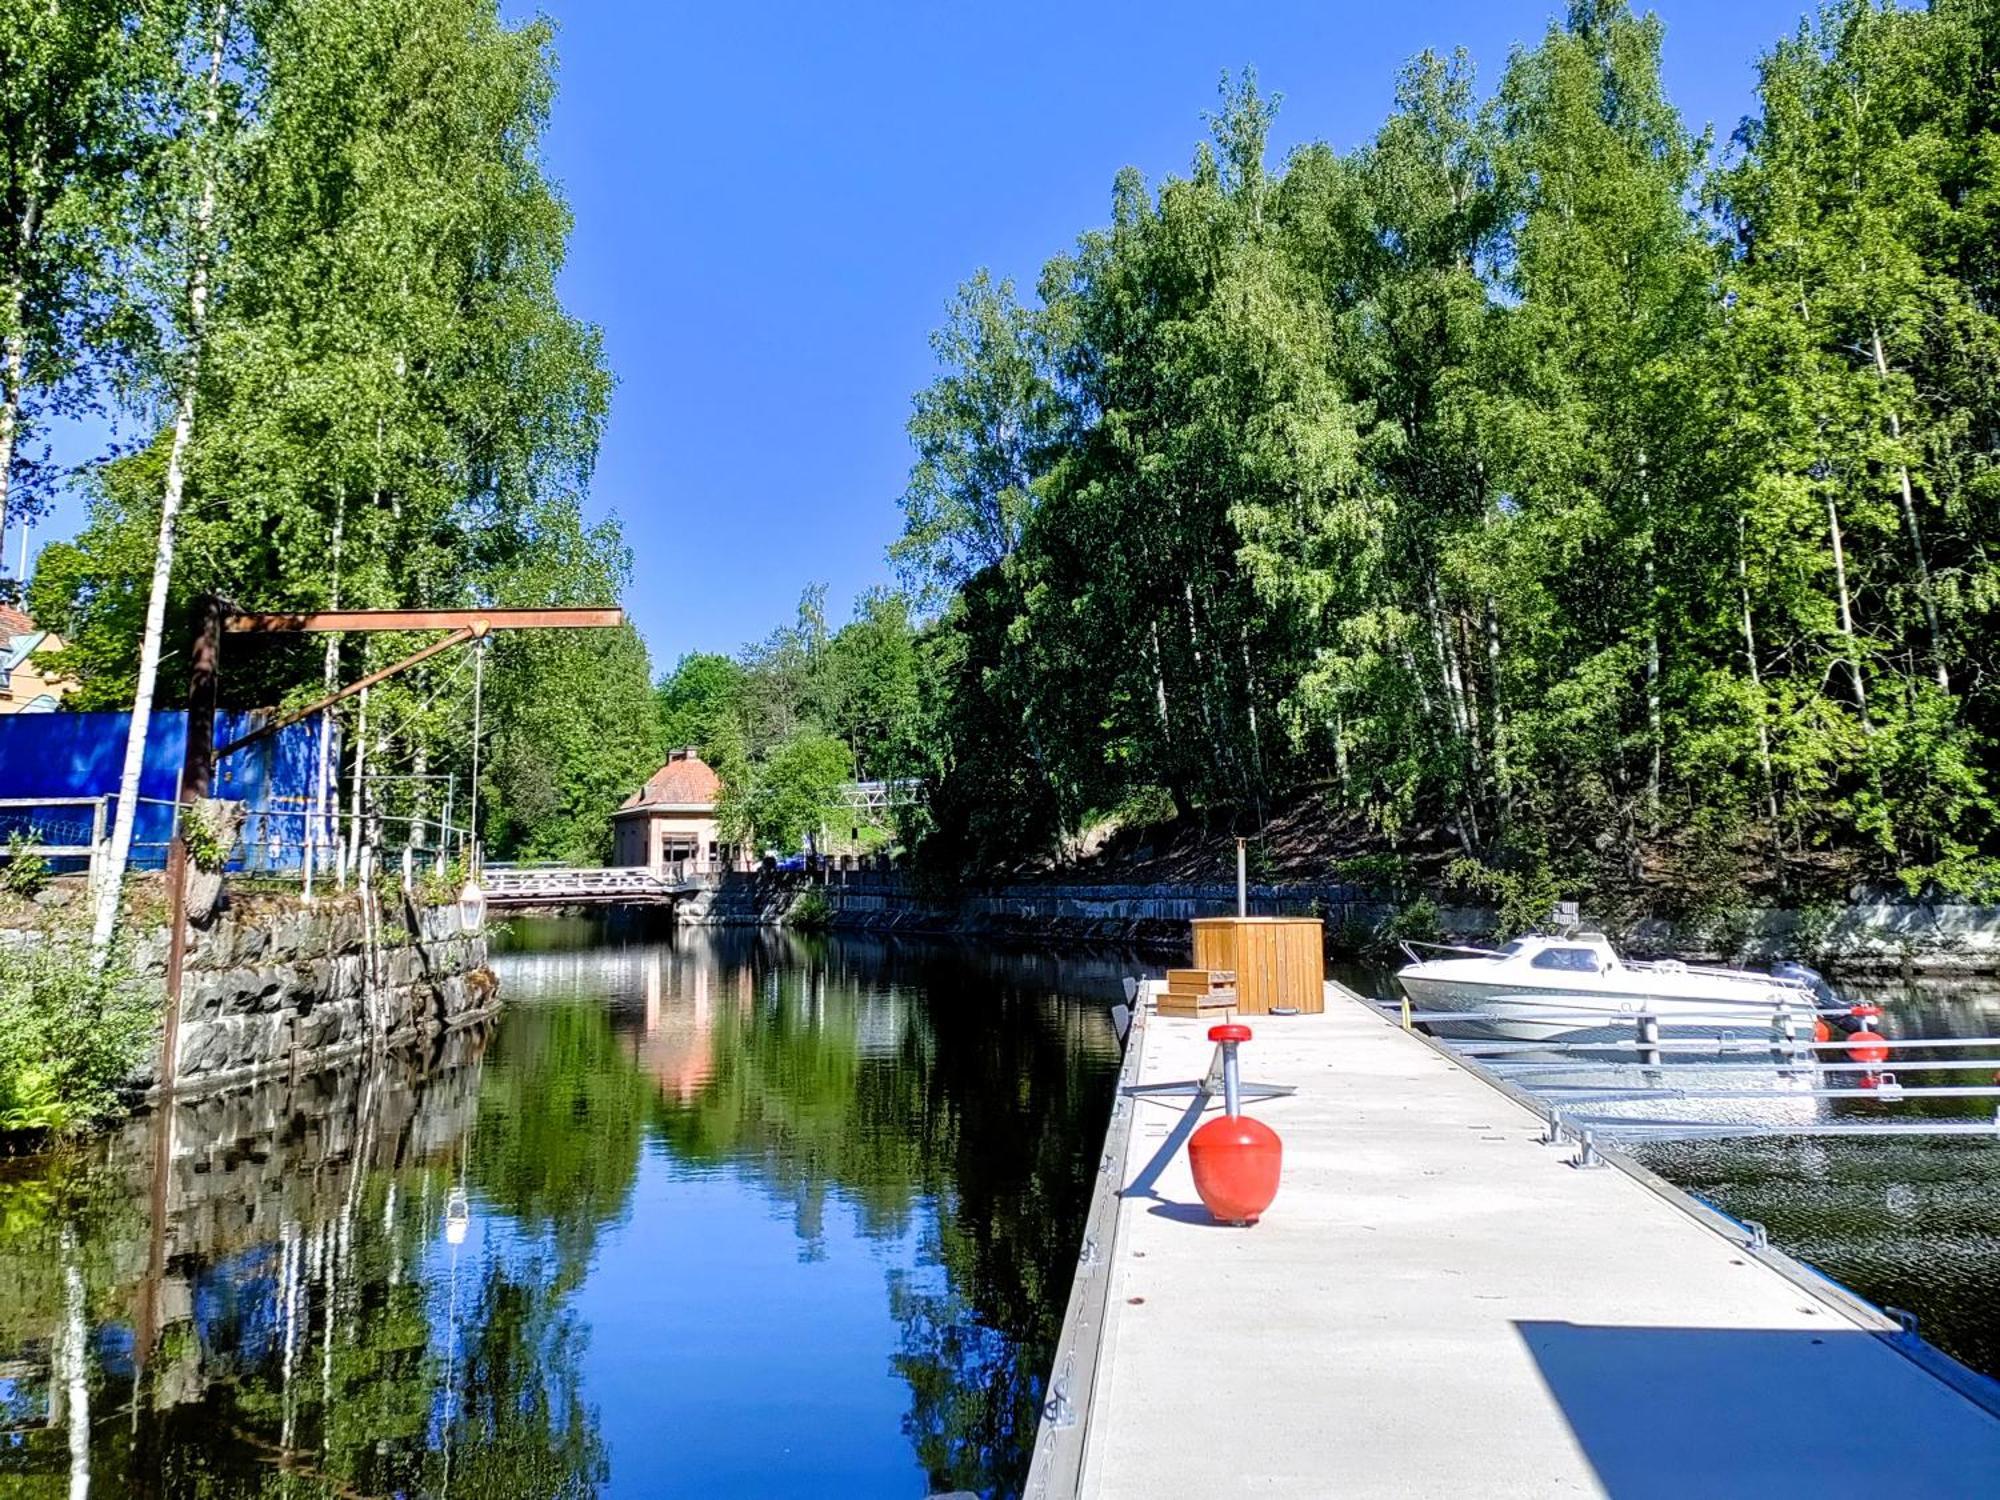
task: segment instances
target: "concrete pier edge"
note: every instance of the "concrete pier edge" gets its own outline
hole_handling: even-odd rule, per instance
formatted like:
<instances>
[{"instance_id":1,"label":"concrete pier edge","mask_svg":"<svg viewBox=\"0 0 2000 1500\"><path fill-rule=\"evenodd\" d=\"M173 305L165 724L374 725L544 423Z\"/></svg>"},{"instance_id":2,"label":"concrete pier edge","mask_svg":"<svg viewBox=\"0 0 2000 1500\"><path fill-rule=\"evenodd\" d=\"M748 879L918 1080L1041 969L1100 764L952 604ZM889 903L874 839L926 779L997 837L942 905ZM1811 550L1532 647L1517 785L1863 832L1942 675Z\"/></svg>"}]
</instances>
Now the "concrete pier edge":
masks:
<instances>
[{"instance_id":1,"label":"concrete pier edge","mask_svg":"<svg viewBox=\"0 0 2000 1500\"><path fill-rule=\"evenodd\" d=\"M1894 1315L1807 1262L1801 1261L1754 1235L1748 1225L1665 1179L1625 1152L1599 1141L1593 1144L1599 1157L1690 1217L1730 1242L1740 1253L1773 1269L1805 1293L1869 1325L1875 1337L1985 1410L2000 1417L2000 1382L1971 1368L1929 1342ZM1414 1029L1408 1033L1454 1065L1547 1120L1549 1108L1531 1094L1452 1049L1447 1042ZM1345 985L1328 980L1329 994L1338 994L1372 1014L1383 1025L1402 1031L1394 1018Z\"/></svg>"},{"instance_id":2,"label":"concrete pier edge","mask_svg":"<svg viewBox=\"0 0 2000 1500\"><path fill-rule=\"evenodd\" d=\"M1113 1291L1123 1179L1135 1114L1130 1087L1141 1075L1151 1007L1162 982L1141 980L1132 1001L1133 1014L1081 1242L1077 1270L1045 1388L1040 1424L1024 1494L1034 1500L1063 1500L1080 1494L1090 1445L1093 1397L1104 1379L1103 1350L1114 1341L1118 1311ZM1728 1244L1733 1252L1758 1262L1984 1412L2000 1418L2000 1382L1975 1371L1930 1343L1912 1326L1808 1264L1768 1244L1748 1226L1672 1184L1624 1152L1598 1143L1595 1152L1605 1163ZM1404 1031L1455 1068L1546 1121L1547 1107L1519 1088L1423 1032ZM1393 1017L1346 986L1329 979L1327 994L1363 1010L1387 1030L1405 1031Z\"/></svg>"},{"instance_id":3,"label":"concrete pier edge","mask_svg":"<svg viewBox=\"0 0 2000 1500\"><path fill-rule=\"evenodd\" d=\"M1042 1412L1024 1495L1032 1500L1075 1495L1080 1492L1090 1409L1099 1371L1099 1359L1117 1312L1110 1294L1125 1163L1136 1110L1130 1087L1138 1081L1150 1013L1148 983L1142 980L1131 1001L1131 1020L1078 1254L1077 1264L1058 1343L1044 1387Z\"/></svg>"}]
</instances>

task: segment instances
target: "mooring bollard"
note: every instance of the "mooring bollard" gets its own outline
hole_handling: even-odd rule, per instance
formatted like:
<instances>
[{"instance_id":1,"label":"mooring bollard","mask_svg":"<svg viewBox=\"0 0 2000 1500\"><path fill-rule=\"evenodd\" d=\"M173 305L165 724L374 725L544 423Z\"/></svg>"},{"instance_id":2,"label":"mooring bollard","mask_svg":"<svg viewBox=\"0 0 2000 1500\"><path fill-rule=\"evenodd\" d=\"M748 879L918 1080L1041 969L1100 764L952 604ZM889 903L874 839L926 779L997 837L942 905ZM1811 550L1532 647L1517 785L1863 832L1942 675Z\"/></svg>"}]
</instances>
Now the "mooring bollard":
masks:
<instances>
[{"instance_id":1,"label":"mooring bollard","mask_svg":"<svg viewBox=\"0 0 2000 1500\"><path fill-rule=\"evenodd\" d=\"M1657 1066L1661 1065L1660 1032L1659 1018L1652 1013L1641 1011L1637 1018L1638 1039L1640 1046L1640 1062L1646 1066Z\"/></svg>"},{"instance_id":2,"label":"mooring bollard","mask_svg":"<svg viewBox=\"0 0 2000 1500\"><path fill-rule=\"evenodd\" d=\"M1221 1048L1225 1114L1196 1130L1188 1145L1190 1166L1197 1191L1211 1215L1221 1222L1238 1225L1254 1224L1274 1199L1279 1183L1283 1147L1277 1134L1261 1122L1240 1113L1241 1086L1237 1047L1253 1035L1246 1025L1233 1023L1213 1026L1207 1035Z\"/></svg>"}]
</instances>

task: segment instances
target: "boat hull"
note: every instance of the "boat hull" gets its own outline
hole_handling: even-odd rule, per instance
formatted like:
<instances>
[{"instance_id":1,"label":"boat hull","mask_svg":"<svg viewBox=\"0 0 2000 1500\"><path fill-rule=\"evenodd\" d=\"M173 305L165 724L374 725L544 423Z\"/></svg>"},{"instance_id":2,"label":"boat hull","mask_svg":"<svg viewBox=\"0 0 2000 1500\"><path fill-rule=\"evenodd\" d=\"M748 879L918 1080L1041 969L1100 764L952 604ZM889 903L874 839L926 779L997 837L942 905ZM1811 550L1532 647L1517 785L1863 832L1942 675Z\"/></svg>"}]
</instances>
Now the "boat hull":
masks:
<instances>
[{"instance_id":1,"label":"boat hull","mask_svg":"<svg viewBox=\"0 0 2000 1500\"><path fill-rule=\"evenodd\" d=\"M1468 1019L1431 1022L1439 1035L1465 1039L1580 1042L1636 1040L1642 1014L1656 1018L1662 1036L1692 1032L1725 1040L1780 1039L1788 1017L1795 1035L1810 1038L1815 1017L1811 997L1772 988L1759 993L1747 985L1741 998L1650 992L1627 986L1597 988L1537 987L1510 980L1487 981L1455 976L1423 976L1406 973L1397 978L1418 1011L1466 1013Z\"/></svg>"}]
</instances>

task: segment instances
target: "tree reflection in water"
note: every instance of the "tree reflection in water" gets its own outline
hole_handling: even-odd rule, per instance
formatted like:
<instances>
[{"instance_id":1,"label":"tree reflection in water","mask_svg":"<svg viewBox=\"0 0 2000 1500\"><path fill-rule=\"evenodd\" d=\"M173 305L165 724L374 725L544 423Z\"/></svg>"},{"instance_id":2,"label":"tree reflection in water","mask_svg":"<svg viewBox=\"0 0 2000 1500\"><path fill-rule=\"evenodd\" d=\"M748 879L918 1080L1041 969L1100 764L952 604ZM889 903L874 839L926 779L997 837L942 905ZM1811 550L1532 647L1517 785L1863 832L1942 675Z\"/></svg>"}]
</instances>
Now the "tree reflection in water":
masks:
<instances>
[{"instance_id":1,"label":"tree reflection in water","mask_svg":"<svg viewBox=\"0 0 2000 1500\"><path fill-rule=\"evenodd\" d=\"M7 1164L0 1179L0 1489L25 1495L96 1494L513 1496L659 1492L662 1475L621 1471L593 1395L580 1293L626 1217L649 1149L672 1171L720 1174L784 1208L804 1260L827 1254L829 1234L854 1232L884 1247L878 1306L894 1323L880 1358L910 1392L901 1432L884 1432L936 1489L1012 1493L1024 1475L1110 1093L1116 1051L1102 1007L1077 1004L1077 991L1115 997L1121 964L992 957L950 948L723 934L619 946L588 933L584 952L521 955L502 968L508 1007L495 1035L452 1037L436 1057L393 1059L177 1105L162 1276L149 1277L148 1122L64 1156ZM448 1233L452 1189L464 1185L471 1209L462 1239ZM136 1329L160 1330L141 1360Z\"/></svg>"}]
</instances>

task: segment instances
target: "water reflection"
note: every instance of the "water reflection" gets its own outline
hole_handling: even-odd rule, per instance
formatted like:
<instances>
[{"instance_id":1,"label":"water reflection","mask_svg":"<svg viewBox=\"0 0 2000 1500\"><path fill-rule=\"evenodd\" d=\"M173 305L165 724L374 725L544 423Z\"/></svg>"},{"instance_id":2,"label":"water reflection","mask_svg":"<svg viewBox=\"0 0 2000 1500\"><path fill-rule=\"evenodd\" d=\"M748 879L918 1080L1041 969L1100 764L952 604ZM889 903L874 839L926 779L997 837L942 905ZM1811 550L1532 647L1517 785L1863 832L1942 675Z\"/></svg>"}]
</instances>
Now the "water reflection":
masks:
<instances>
[{"instance_id":1,"label":"water reflection","mask_svg":"<svg viewBox=\"0 0 2000 1500\"><path fill-rule=\"evenodd\" d=\"M742 933L605 941L596 929L524 924L516 951L499 960L508 1005L494 1033L456 1035L436 1057L401 1058L179 1104L158 1245L147 1203L153 1133L147 1120L63 1158L13 1163L0 1174L0 1487L23 1494L523 1495L1012 1492L1025 1472L1046 1364L1060 1320L1116 1055L1100 999L1116 996L1124 964Z\"/></svg>"}]
</instances>

